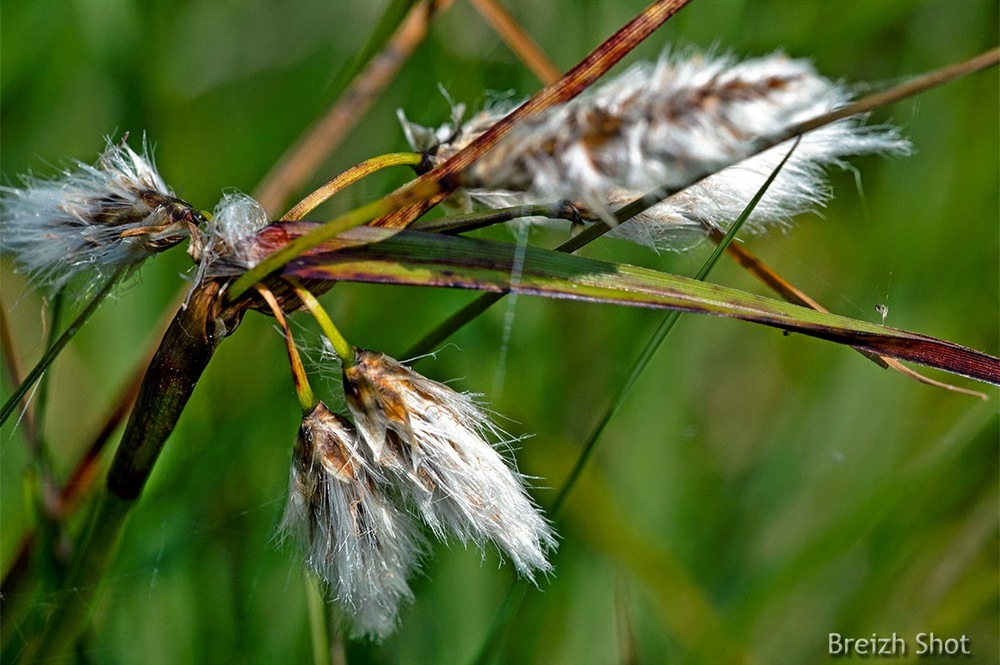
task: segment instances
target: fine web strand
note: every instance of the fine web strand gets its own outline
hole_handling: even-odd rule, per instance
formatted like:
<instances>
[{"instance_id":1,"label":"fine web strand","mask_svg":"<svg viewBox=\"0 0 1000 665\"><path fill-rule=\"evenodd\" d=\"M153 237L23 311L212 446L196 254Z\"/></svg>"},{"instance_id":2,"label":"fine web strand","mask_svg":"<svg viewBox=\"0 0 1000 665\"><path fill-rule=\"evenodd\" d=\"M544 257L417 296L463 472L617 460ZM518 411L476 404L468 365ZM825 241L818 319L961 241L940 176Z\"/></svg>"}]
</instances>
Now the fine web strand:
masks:
<instances>
[{"instance_id":1,"label":"fine web strand","mask_svg":"<svg viewBox=\"0 0 1000 665\"><path fill-rule=\"evenodd\" d=\"M511 279L511 287L504 317L504 324L492 394L496 400L502 393L505 381L507 359L516 311L517 297L517 291L522 275L526 253L529 224L520 224L517 228L517 234L514 259L512 264Z\"/></svg>"}]
</instances>

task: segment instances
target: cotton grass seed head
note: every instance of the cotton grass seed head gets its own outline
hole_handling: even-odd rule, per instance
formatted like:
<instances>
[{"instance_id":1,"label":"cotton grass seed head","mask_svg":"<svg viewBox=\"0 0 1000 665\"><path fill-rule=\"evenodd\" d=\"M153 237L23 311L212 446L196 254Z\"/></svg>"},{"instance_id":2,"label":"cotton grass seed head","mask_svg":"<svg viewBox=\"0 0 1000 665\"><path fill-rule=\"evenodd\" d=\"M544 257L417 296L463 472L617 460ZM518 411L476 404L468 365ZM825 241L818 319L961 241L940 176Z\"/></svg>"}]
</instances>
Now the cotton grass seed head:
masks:
<instances>
[{"instance_id":1,"label":"cotton grass seed head","mask_svg":"<svg viewBox=\"0 0 1000 665\"><path fill-rule=\"evenodd\" d=\"M737 219L746 206L791 148L791 142L786 142L728 167L670 197L610 231L608 235L666 250L681 250L704 237L705 227L724 228ZM908 154L909 144L890 128L862 128L847 120L812 131L805 135L749 217L745 228L752 233L761 233L775 227L786 227L793 217L825 205L833 195L825 177L828 166L847 167L846 157L871 153ZM606 197L611 207L617 207L643 196L641 191L611 190Z\"/></svg>"},{"instance_id":2,"label":"cotton grass seed head","mask_svg":"<svg viewBox=\"0 0 1000 665\"><path fill-rule=\"evenodd\" d=\"M354 637L369 636L380 640L394 629L400 604L413 598L407 579L418 566L422 542L418 529L409 515L402 511L386 496L369 471L369 464L359 455L357 434L352 424L320 403L302 421L292 460L289 497L281 527L283 532L296 535L309 568L329 585L335 601L342 610Z\"/></svg>"},{"instance_id":3,"label":"cotton grass seed head","mask_svg":"<svg viewBox=\"0 0 1000 665\"><path fill-rule=\"evenodd\" d=\"M482 548L490 540L513 561L520 573L532 580L536 571L547 572L552 570L545 551L555 547L555 538L547 521L529 499L522 478L485 439L509 442L509 438L493 425L473 398L422 376L382 353L358 349L355 364L344 368L344 387L348 405L362 438L377 464L395 481L439 539L451 533Z\"/></svg>"},{"instance_id":4,"label":"cotton grass seed head","mask_svg":"<svg viewBox=\"0 0 1000 665\"><path fill-rule=\"evenodd\" d=\"M851 94L844 86L820 76L809 61L776 54L740 61L729 55L682 53L663 56L656 64L642 63L569 102L554 106L516 125L508 136L460 176L472 198L489 207L552 202L564 199L578 202L611 220L605 212L659 188L675 189L733 162L739 162L615 230L612 235L666 249L681 248L703 224L718 225L734 220L788 151L790 142L750 158L757 140L778 135L794 125L850 103ZM876 153L907 154L910 146L892 127L863 127L861 119L850 118L804 135L793 155L749 220L749 228L758 231L822 204L830 197L823 176L827 166L845 166L847 156ZM446 125L434 131L422 130L404 121L405 134L413 142L440 142L428 151L434 164L445 160L480 135L512 110L508 104L481 112L465 125Z\"/></svg>"},{"instance_id":5,"label":"cotton grass seed head","mask_svg":"<svg viewBox=\"0 0 1000 665\"><path fill-rule=\"evenodd\" d=\"M80 273L108 274L123 266L135 265L151 255L172 247L183 240L203 218L190 204L175 197L156 171L145 145L142 154L136 153L124 141L114 144L111 140L95 166L76 161L53 180L23 177L24 188L0 187L0 252L12 256L18 269L28 274L35 283L58 289Z\"/></svg>"}]
</instances>

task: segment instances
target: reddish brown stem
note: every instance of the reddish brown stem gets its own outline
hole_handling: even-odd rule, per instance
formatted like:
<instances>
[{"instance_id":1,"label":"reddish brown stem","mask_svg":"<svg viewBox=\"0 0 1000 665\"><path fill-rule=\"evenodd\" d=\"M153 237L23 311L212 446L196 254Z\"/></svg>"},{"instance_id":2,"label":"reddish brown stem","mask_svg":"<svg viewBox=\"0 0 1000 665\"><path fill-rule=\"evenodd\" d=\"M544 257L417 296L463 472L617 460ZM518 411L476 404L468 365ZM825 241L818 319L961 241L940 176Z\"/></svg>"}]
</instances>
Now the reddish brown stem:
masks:
<instances>
[{"instance_id":1,"label":"reddish brown stem","mask_svg":"<svg viewBox=\"0 0 1000 665\"><path fill-rule=\"evenodd\" d=\"M560 72L532 38L523 29L503 6L496 0L470 0L470 2L517 56L544 85L548 85L559 79Z\"/></svg>"}]
</instances>

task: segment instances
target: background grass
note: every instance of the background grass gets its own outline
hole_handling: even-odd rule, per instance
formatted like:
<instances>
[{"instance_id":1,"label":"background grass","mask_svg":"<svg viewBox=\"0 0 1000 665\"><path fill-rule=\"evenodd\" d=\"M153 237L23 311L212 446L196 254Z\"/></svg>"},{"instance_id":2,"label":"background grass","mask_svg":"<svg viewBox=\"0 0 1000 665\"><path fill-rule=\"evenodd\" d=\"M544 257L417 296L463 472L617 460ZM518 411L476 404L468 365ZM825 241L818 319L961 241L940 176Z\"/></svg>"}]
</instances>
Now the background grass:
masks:
<instances>
[{"instance_id":1,"label":"background grass","mask_svg":"<svg viewBox=\"0 0 1000 665\"><path fill-rule=\"evenodd\" d=\"M921 386L834 345L731 321L685 316L605 436L594 460L569 502L554 577L529 594L500 653L505 663L714 662L726 648L759 663L821 662L831 631L860 635L899 633L914 649L916 632L971 637L974 662L998 662L998 577L997 391L987 403ZM225 188L252 189L287 146L332 100L339 72L372 32L382 7L363 2L142 2L83 0L61 3L6 0L0 11L0 170L9 183L22 172L49 173L63 156L93 161L108 134L149 134L161 173L183 198L210 209ZM251 313L238 333L219 349L129 522L81 656L90 662L307 662L310 650L303 577L293 548L275 543L298 412L281 342L270 320ZM863 198L852 173L833 175L836 198L821 216L805 216L791 231L748 239L748 247L836 313L877 321L876 304L889 306L887 323L998 353L998 116L998 74L993 69L873 115L901 126L917 150L911 159L857 159ZM517 454L521 470L537 477L539 503L551 502L587 434L662 315L652 312L519 298L509 338L503 335L507 306L501 305L460 333L420 371L485 395L513 433L534 433ZM972 55L997 43L998 10L995 1L759 2L697 0L629 58L654 57L667 44L715 45L743 56L781 50L809 58L829 77L881 86ZM102 309L55 365L46 430L56 471L66 474L156 333L191 261L178 249L152 261ZM416 121L435 125L449 114L436 84L475 108L487 90L533 92L539 86L468 5L459 0L313 182L318 184L361 159L406 146L393 113L400 106ZM463 662L479 648L513 575L496 556L440 545L414 584L417 599L384 645L350 644L350 662ZM352 342L397 354L471 296L461 292L341 284L324 300ZM638 10L642 1L517 0L506 4L561 69L567 69ZM27 459L20 430L7 424L0 440L0 558L6 568L21 534L35 519L24 491ZM0 289L25 366L41 353L43 300L5 266ZM585 253L693 275L707 250L662 255L606 240ZM404 176L393 174L359 184L327 210L348 208L385 192ZM760 288L735 266L723 264L712 279L752 291ZM330 369L316 373L316 391L336 403L339 383ZM37 601L57 604L67 599L43 590ZM531 240L551 244L557 236L538 231Z\"/></svg>"}]
</instances>

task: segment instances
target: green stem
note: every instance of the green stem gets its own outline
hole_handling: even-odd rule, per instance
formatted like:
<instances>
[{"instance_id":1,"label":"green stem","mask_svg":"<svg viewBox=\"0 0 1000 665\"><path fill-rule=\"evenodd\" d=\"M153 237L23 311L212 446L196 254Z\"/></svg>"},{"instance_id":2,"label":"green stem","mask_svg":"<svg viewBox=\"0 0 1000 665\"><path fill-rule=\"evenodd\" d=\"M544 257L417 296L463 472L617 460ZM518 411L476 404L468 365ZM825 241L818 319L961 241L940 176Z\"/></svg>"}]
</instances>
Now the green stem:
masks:
<instances>
[{"instance_id":1,"label":"green stem","mask_svg":"<svg viewBox=\"0 0 1000 665\"><path fill-rule=\"evenodd\" d=\"M331 343L336 353L346 368L355 365L355 348L346 340L322 306L309 290L305 288L295 278L287 278L296 294L319 324L324 334Z\"/></svg>"},{"instance_id":2,"label":"green stem","mask_svg":"<svg viewBox=\"0 0 1000 665\"><path fill-rule=\"evenodd\" d=\"M22 398L54 360L65 346L82 327L96 310L105 297L125 273L128 267L121 267L113 274L95 295L85 308L62 334L46 351L38 362L0 409L0 425L5 422Z\"/></svg>"},{"instance_id":3,"label":"green stem","mask_svg":"<svg viewBox=\"0 0 1000 665\"><path fill-rule=\"evenodd\" d=\"M327 665L330 661L330 647L329 622L327 616L326 604L324 600L319 580L305 572L303 572L306 590L312 653L312 660L315 665Z\"/></svg>"},{"instance_id":4,"label":"green stem","mask_svg":"<svg viewBox=\"0 0 1000 665\"><path fill-rule=\"evenodd\" d=\"M167 439L172 432L201 375L222 339L233 332L242 318L242 309L220 307L220 283L207 281L199 286L175 317L165 334L145 376L136 404L108 472L105 490L59 595L63 600L51 613L39 637L29 644L22 662L60 661L76 642L87 623L103 579L112 562L127 514L135 506Z\"/></svg>"},{"instance_id":5,"label":"green stem","mask_svg":"<svg viewBox=\"0 0 1000 665\"><path fill-rule=\"evenodd\" d=\"M496 615L490 631L473 661L473 665L487 665L495 660L498 655L499 648L507 632L512 624L515 615L526 595L529 584L524 580L519 578L514 580L508 590L500 609Z\"/></svg>"},{"instance_id":6,"label":"green stem","mask_svg":"<svg viewBox=\"0 0 1000 665\"><path fill-rule=\"evenodd\" d=\"M54 585L61 575L61 570L56 553L60 531L53 503L59 491L52 468L52 459L46 442L45 425L51 385L51 373L45 372L39 379L34 401L33 426L29 443L29 451L33 464L30 472L33 477L32 487L38 520L37 538L42 545L38 551L50 573L48 583ZM51 348L56 341L65 302L65 290L60 289L53 298L46 348Z\"/></svg>"},{"instance_id":7,"label":"green stem","mask_svg":"<svg viewBox=\"0 0 1000 665\"><path fill-rule=\"evenodd\" d=\"M34 421L35 437L33 453L36 457L36 461L41 465L46 465L48 461L45 448L45 424L51 374L45 374L40 377L35 398ZM62 313L65 302L65 291L61 288L53 297L49 328L49 336L46 342L46 348L52 348L57 340L56 333L61 322Z\"/></svg>"},{"instance_id":8,"label":"green stem","mask_svg":"<svg viewBox=\"0 0 1000 665\"><path fill-rule=\"evenodd\" d=\"M506 293L484 293L473 300L437 326L398 357L419 359L437 348L452 335L504 297Z\"/></svg>"}]
</instances>

